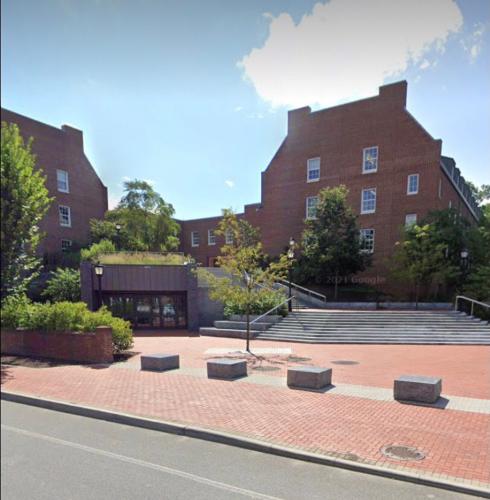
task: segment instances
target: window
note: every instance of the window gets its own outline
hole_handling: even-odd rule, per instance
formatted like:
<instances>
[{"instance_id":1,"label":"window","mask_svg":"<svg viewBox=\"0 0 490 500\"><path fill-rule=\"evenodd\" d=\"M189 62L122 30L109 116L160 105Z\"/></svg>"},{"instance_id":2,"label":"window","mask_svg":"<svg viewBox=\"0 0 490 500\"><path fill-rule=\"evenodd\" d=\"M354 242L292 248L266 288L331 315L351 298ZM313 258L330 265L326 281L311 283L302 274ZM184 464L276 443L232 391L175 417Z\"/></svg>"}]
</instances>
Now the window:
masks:
<instances>
[{"instance_id":1,"label":"window","mask_svg":"<svg viewBox=\"0 0 490 500\"><path fill-rule=\"evenodd\" d=\"M360 229L360 238L361 252L366 253L374 253L374 248L375 230L373 229Z\"/></svg>"},{"instance_id":2,"label":"window","mask_svg":"<svg viewBox=\"0 0 490 500\"><path fill-rule=\"evenodd\" d=\"M363 173L369 173L376 172L378 167L378 146L363 148Z\"/></svg>"},{"instance_id":3,"label":"window","mask_svg":"<svg viewBox=\"0 0 490 500\"><path fill-rule=\"evenodd\" d=\"M72 240L64 239L62 239L61 242L61 249L63 252L69 250L72 245Z\"/></svg>"},{"instance_id":4,"label":"window","mask_svg":"<svg viewBox=\"0 0 490 500\"><path fill-rule=\"evenodd\" d=\"M215 234L213 230L208 230L208 245L215 245L216 243L216 238Z\"/></svg>"},{"instance_id":5,"label":"window","mask_svg":"<svg viewBox=\"0 0 490 500\"><path fill-rule=\"evenodd\" d=\"M63 170L57 170L57 185L58 191L62 192L69 193L69 187L68 172L67 172Z\"/></svg>"},{"instance_id":6,"label":"window","mask_svg":"<svg viewBox=\"0 0 490 500\"><path fill-rule=\"evenodd\" d=\"M448 204L448 208L451 209L452 207L452 201L450 200Z\"/></svg>"},{"instance_id":7,"label":"window","mask_svg":"<svg viewBox=\"0 0 490 500\"><path fill-rule=\"evenodd\" d=\"M407 194L410 195L416 194L418 193L419 185L419 174L413 174L408 176L407 181Z\"/></svg>"},{"instance_id":8,"label":"window","mask_svg":"<svg viewBox=\"0 0 490 500\"><path fill-rule=\"evenodd\" d=\"M442 179L439 179L438 192L438 196L440 200L442 197Z\"/></svg>"},{"instance_id":9,"label":"window","mask_svg":"<svg viewBox=\"0 0 490 500\"><path fill-rule=\"evenodd\" d=\"M408 227L412 226L412 225L416 224L417 220L417 215L415 214L407 214L405 218L405 226Z\"/></svg>"},{"instance_id":10,"label":"window","mask_svg":"<svg viewBox=\"0 0 490 500\"><path fill-rule=\"evenodd\" d=\"M307 160L307 182L315 182L319 181L320 177L320 158L313 158Z\"/></svg>"},{"instance_id":11,"label":"window","mask_svg":"<svg viewBox=\"0 0 490 500\"><path fill-rule=\"evenodd\" d=\"M67 227L71 227L71 212L70 207L66 206L59 205L59 221L61 226Z\"/></svg>"},{"instance_id":12,"label":"window","mask_svg":"<svg viewBox=\"0 0 490 500\"><path fill-rule=\"evenodd\" d=\"M364 214L374 213L376 210L376 188L363 189L362 192L361 213Z\"/></svg>"},{"instance_id":13,"label":"window","mask_svg":"<svg viewBox=\"0 0 490 500\"><path fill-rule=\"evenodd\" d=\"M195 231L192 231L191 234L191 245L192 247L196 247L199 246L200 242L200 239L199 232Z\"/></svg>"},{"instance_id":14,"label":"window","mask_svg":"<svg viewBox=\"0 0 490 500\"><path fill-rule=\"evenodd\" d=\"M229 245L233 244L233 234L232 230L228 229L225 232L225 244Z\"/></svg>"},{"instance_id":15,"label":"window","mask_svg":"<svg viewBox=\"0 0 490 500\"><path fill-rule=\"evenodd\" d=\"M312 196L314 197L307 197L306 200L306 219L314 219L316 218L316 214L318 202L318 197L316 196Z\"/></svg>"}]
</instances>

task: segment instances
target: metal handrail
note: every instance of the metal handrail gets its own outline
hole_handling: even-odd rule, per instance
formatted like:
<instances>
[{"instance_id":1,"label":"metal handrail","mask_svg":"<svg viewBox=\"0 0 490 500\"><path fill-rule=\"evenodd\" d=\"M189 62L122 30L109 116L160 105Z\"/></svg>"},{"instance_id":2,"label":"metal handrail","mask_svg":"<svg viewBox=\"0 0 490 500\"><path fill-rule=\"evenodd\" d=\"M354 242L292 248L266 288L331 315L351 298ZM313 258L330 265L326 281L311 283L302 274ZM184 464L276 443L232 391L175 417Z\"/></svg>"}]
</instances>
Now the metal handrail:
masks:
<instances>
[{"instance_id":1,"label":"metal handrail","mask_svg":"<svg viewBox=\"0 0 490 500\"><path fill-rule=\"evenodd\" d=\"M255 319L249 323L250 325L253 324L266 316L272 312L290 301L296 297L292 296L286 299L278 305L273 308L269 310L265 313Z\"/></svg>"},{"instance_id":2,"label":"metal handrail","mask_svg":"<svg viewBox=\"0 0 490 500\"><path fill-rule=\"evenodd\" d=\"M315 295L319 297L325 302L327 301L327 297L324 295L318 292L308 289L297 284L292 282L290 282L284 279L279 279L278 282L282 282L287 283L287 285L285 285L283 283L279 283L279 284L283 284L283 285L283 286L289 286L289 282L293 288L307 292L307 294L311 295Z\"/></svg>"},{"instance_id":3,"label":"metal handrail","mask_svg":"<svg viewBox=\"0 0 490 500\"><path fill-rule=\"evenodd\" d=\"M474 299L470 298L466 296L458 295L455 300L455 311L458 311L458 300L461 299L471 302L471 310L470 315L473 316L474 307L474 303L482 306L488 309L490 309L490 304L478 301Z\"/></svg>"}]
</instances>

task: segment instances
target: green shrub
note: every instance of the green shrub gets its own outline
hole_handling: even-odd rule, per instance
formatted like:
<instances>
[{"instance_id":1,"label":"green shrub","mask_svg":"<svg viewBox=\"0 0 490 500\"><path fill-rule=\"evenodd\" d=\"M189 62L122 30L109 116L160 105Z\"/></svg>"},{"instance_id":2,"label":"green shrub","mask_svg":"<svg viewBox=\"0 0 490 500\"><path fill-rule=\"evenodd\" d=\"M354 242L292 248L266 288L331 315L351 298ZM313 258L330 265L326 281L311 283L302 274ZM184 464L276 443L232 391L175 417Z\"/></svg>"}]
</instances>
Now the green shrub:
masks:
<instances>
[{"instance_id":1,"label":"green shrub","mask_svg":"<svg viewBox=\"0 0 490 500\"><path fill-rule=\"evenodd\" d=\"M52 274L45 289L41 294L44 297L55 302L66 301L74 302L79 301L81 297L80 278L80 274L79 270L66 268L57 268Z\"/></svg>"},{"instance_id":2,"label":"green shrub","mask_svg":"<svg viewBox=\"0 0 490 500\"><path fill-rule=\"evenodd\" d=\"M87 332L94 331L97 326L108 326L112 328L113 347L115 352L125 351L133 346L132 331L129 322L119 318L113 317L109 310L104 307L95 312L89 311L85 303L81 302L70 302L64 301L60 302L43 304L30 302L26 297L11 298L9 297L2 308L2 327L11 328L23 328L46 331L64 331Z\"/></svg>"},{"instance_id":3,"label":"green shrub","mask_svg":"<svg viewBox=\"0 0 490 500\"><path fill-rule=\"evenodd\" d=\"M250 315L260 315L265 313L285 300L285 296L283 292L263 288L265 289L255 290L252 295L252 302L250 306ZM242 315L246 315L246 292L243 288L243 292L231 294L224 300L224 316L229 317L235 314ZM288 308L284 305L275 313L285 315Z\"/></svg>"},{"instance_id":4,"label":"green shrub","mask_svg":"<svg viewBox=\"0 0 490 500\"><path fill-rule=\"evenodd\" d=\"M104 239L97 243L92 244L88 249L81 249L81 260L85 261L98 262L100 255L107 253L115 252L116 248L113 242L109 240Z\"/></svg>"}]
</instances>

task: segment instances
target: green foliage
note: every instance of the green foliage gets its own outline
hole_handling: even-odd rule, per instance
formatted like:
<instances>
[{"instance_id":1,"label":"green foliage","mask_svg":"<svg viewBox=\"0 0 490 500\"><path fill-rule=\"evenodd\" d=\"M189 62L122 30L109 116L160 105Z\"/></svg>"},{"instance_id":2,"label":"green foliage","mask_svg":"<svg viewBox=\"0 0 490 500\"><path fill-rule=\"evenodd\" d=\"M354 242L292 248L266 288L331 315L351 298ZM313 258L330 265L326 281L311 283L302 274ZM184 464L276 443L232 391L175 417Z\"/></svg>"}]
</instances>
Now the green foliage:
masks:
<instances>
[{"instance_id":1,"label":"green foliage","mask_svg":"<svg viewBox=\"0 0 490 500\"><path fill-rule=\"evenodd\" d=\"M285 300L285 295L283 291L267 289L260 289L252 296L249 307L249 314L254 315L260 315L265 313ZM227 294L224 300L224 312L225 318L235 314L240 315L246 315L247 311L247 302L246 289L242 288ZM276 312L278 314L285 314L288 307L284 306Z\"/></svg>"},{"instance_id":2,"label":"green foliage","mask_svg":"<svg viewBox=\"0 0 490 500\"><path fill-rule=\"evenodd\" d=\"M490 264L484 265L483 264L473 269L469 275L466 283L463 289L464 294L479 301L490 302Z\"/></svg>"},{"instance_id":3,"label":"green foliage","mask_svg":"<svg viewBox=\"0 0 490 500\"><path fill-rule=\"evenodd\" d=\"M28 284L34 277L40 263L36 255L36 249L42 237L39 226L51 203L42 173L39 169L35 168L36 158L31 152L32 139L25 145L16 125L2 122L1 127L1 275L1 297L2 303L7 295L21 292L25 290Z\"/></svg>"},{"instance_id":4,"label":"green foliage","mask_svg":"<svg viewBox=\"0 0 490 500\"><path fill-rule=\"evenodd\" d=\"M397 243L392 263L392 270L395 277L413 284L415 288L416 301L418 301L422 287L427 294L433 282L441 283L454 278L458 271L456 267L450 264L446 257L448 248L447 244L441 242L438 234L433 226L427 224L423 226L414 225L405 229L404 240Z\"/></svg>"},{"instance_id":5,"label":"green foliage","mask_svg":"<svg viewBox=\"0 0 490 500\"><path fill-rule=\"evenodd\" d=\"M97 262L102 254L110 253L116 251L116 249L113 242L108 240L102 240L97 243L92 244L88 249L81 249L81 260L86 261Z\"/></svg>"},{"instance_id":6,"label":"green foliage","mask_svg":"<svg viewBox=\"0 0 490 500\"><path fill-rule=\"evenodd\" d=\"M361 252L361 244L355 215L347 203L348 189L342 185L337 187L322 189L319 193L319 199L316 212L316 218L307 220L305 230L303 234L303 253L299 266L304 281L313 281L319 284L327 284L336 283L340 280L365 269L370 262L370 256Z\"/></svg>"},{"instance_id":7,"label":"green foliage","mask_svg":"<svg viewBox=\"0 0 490 500\"><path fill-rule=\"evenodd\" d=\"M218 263L230 276L226 278L218 278L207 272L206 278L210 286L210 298L224 303L227 310L240 310L248 317L256 307L264 307L270 295L263 291L270 288L277 279L285 276L289 263L285 255L281 256L277 262L267 263L267 256L263 253L257 230L247 222L239 218L230 210L225 210L215 234L222 235L228 234L232 239L232 243L224 245L221 249L221 254L218 258ZM249 322L247 318L247 351L249 348ZM274 297L280 296L274 293ZM278 304L275 302L271 307Z\"/></svg>"},{"instance_id":8,"label":"green foliage","mask_svg":"<svg viewBox=\"0 0 490 500\"><path fill-rule=\"evenodd\" d=\"M127 264L138 265L183 265L187 263L193 262L192 257L176 253L163 253L141 252L117 252L112 254L99 254L98 259L101 264L119 264L123 265Z\"/></svg>"},{"instance_id":9,"label":"green foliage","mask_svg":"<svg viewBox=\"0 0 490 500\"><path fill-rule=\"evenodd\" d=\"M105 221L91 221L91 235L94 242L105 240L112 241L117 249L133 251L146 251L161 252L174 250L178 247L180 226L173 218L174 210L171 204L166 203L160 195L145 181L135 180L125 182L125 194L116 208L106 213ZM115 226L120 225L119 232Z\"/></svg>"},{"instance_id":10,"label":"green foliage","mask_svg":"<svg viewBox=\"0 0 490 500\"><path fill-rule=\"evenodd\" d=\"M57 268L52 274L45 289L41 295L54 302L67 301L75 302L80 300L81 296L80 275L79 270L67 268Z\"/></svg>"},{"instance_id":11,"label":"green foliage","mask_svg":"<svg viewBox=\"0 0 490 500\"><path fill-rule=\"evenodd\" d=\"M131 348L133 344L130 323L120 318L113 317L111 313L104 307L95 312L89 311L85 303L79 302L62 302L41 304L31 302L24 297L13 298L9 297L2 306L2 327L9 328L24 328L45 331L63 331L86 332L94 331L97 326L108 326L112 328L113 346L115 353Z\"/></svg>"},{"instance_id":12,"label":"green foliage","mask_svg":"<svg viewBox=\"0 0 490 500\"><path fill-rule=\"evenodd\" d=\"M476 201L481 205L486 201L486 202L490 201L490 185L484 184L479 187L470 181L466 181L466 182L470 189Z\"/></svg>"}]
</instances>

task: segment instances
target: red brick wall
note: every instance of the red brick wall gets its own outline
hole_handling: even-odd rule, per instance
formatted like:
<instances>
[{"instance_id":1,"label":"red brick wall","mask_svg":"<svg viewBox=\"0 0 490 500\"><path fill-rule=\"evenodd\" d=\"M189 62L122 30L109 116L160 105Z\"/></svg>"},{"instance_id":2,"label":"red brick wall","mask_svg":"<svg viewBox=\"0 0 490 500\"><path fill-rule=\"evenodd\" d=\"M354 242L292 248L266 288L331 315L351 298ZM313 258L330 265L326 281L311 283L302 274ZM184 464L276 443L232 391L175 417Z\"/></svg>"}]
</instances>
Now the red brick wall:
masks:
<instances>
[{"instance_id":1,"label":"red brick wall","mask_svg":"<svg viewBox=\"0 0 490 500\"><path fill-rule=\"evenodd\" d=\"M349 190L349 203L357 214L359 228L375 228L375 245L372 267L362 275L371 282L389 283L388 262L399 239L407 214L416 214L419 221L433 210L447 208L449 201L467 217L473 219L462 199L440 167L442 142L431 137L406 109L406 81L381 87L378 96L314 112L308 107L290 111L288 115L288 134L262 176L262 191L261 204L246 207L244 217L254 225L260 227L265 251L273 256L284 251L291 236L300 242L306 214L306 197L316 195L320 189L345 184ZM204 235L211 224L216 224L219 218L183 221L183 250L193 255L204 264L211 251L205 240L197 251L192 248L186 238L192 230L198 230ZM363 147L378 146L378 172L363 174ZM377 191L376 210L374 214L361 214L361 190L375 187ZM307 182L307 159L316 157L321 159L319 182ZM419 194L407 195L407 175L419 173ZM439 180L442 184L442 193L439 199ZM214 247L211 254L217 254L220 248Z\"/></svg>"},{"instance_id":2,"label":"red brick wall","mask_svg":"<svg viewBox=\"0 0 490 500\"><path fill-rule=\"evenodd\" d=\"M55 253L61 251L61 240L66 239L83 244L87 243L89 238L89 219L103 217L108 208L107 189L103 184L84 153L83 144L83 135L81 131L65 125L59 129L2 108L1 113L1 120L18 125L21 133L26 141L30 136L34 138L32 150L36 155L36 165L43 170L50 196L55 198L46 216L39 227L46 235L39 248L39 253ZM63 227L59 225L58 204L70 206L72 227ZM69 181L69 193L58 192L56 169L68 171Z\"/></svg>"},{"instance_id":3,"label":"red brick wall","mask_svg":"<svg viewBox=\"0 0 490 500\"><path fill-rule=\"evenodd\" d=\"M46 358L66 361L90 363L108 363L113 362L112 329L108 327L96 327L96 332L83 333L63 332L46 332L26 330L1 330L1 354Z\"/></svg>"}]
</instances>

